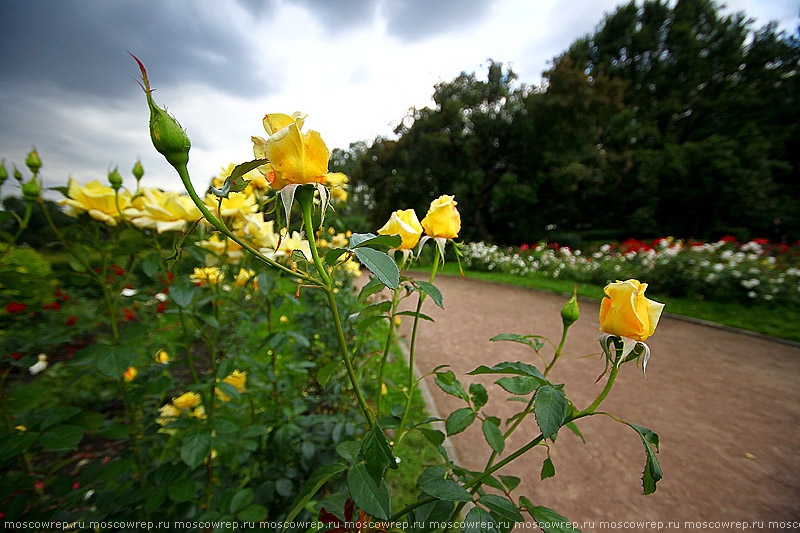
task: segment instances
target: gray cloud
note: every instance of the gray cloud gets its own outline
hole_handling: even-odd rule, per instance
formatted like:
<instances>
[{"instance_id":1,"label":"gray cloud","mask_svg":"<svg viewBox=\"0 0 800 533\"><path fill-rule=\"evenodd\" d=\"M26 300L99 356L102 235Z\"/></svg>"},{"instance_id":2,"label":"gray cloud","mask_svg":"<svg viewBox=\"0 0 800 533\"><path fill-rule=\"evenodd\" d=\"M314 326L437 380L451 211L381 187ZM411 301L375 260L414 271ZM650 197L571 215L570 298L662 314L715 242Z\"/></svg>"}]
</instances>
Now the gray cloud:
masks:
<instances>
[{"instance_id":1,"label":"gray cloud","mask_svg":"<svg viewBox=\"0 0 800 533\"><path fill-rule=\"evenodd\" d=\"M202 82L239 95L246 95L265 90L264 80L251 68L253 53L249 49L241 28L237 28L224 3L177 1L155 3L144 0L113 2L98 0L67 2L55 0L29 0L24 2L3 2L0 6L0 20L5 21L0 49L0 63L5 85L23 80L35 83L50 80L60 88L100 95L118 95L136 90L130 81L137 71L126 51L139 55L153 71L157 71L163 84L181 81ZM265 7L262 16L267 16L270 8Z\"/></svg>"},{"instance_id":2,"label":"gray cloud","mask_svg":"<svg viewBox=\"0 0 800 533\"><path fill-rule=\"evenodd\" d=\"M453 30L461 30L475 22L480 21L481 16L485 14L493 0L404 0L396 1L388 0L382 3L382 12L387 24L387 32L391 35L404 41L415 41Z\"/></svg>"}]
</instances>

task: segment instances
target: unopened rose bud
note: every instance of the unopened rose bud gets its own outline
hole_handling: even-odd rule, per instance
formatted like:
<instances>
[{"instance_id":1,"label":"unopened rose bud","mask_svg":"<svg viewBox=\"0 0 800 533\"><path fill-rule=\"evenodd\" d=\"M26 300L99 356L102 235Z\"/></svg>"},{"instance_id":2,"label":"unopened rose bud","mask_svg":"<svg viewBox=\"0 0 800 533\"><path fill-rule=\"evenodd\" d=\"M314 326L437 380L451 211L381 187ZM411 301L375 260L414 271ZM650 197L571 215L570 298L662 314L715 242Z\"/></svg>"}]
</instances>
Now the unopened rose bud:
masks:
<instances>
[{"instance_id":1,"label":"unopened rose bud","mask_svg":"<svg viewBox=\"0 0 800 533\"><path fill-rule=\"evenodd\" d=\"M28 203L33 203L37 201L39 197L41 190L41 186L38 181L35 177L22 185L22 189L23 197L24 201Z\"/></svg>"},{"instance_id":2,"label":"unopened rose bud","mask_svg":"<svg viewBox=\"0 0 800 533\"><path fill-rule=\"evenodd\" d=\"M186 133L174 117L168 114L165 109L158 107L152 98L152 92L144 65L133 55L140 68L150 114L149 124L151 139L156 150L164 156L171 165L177 169L184 168L188 162L191 143Z\"/></svg>"},{"instance_id":3,"label":"unopened rose bud","mask_svg":"<svg viewBox=\"0 0 800 533\"><path fill-rule=\"evenodd\" d=\"M122 184L123 180L122 176L119 173L116 166L113 170L108 173L108 179L111 186L115 191L119 190Z\"/></svg>"},{"instance_id":4,"label":"unopened rose bud","mask_svg":"<svg viewBox=\"0 0 800 533\"><path fill-rule=\"evenodd\" d=\"M140 161L137 160L132 170L132 173L137 181L137 183L140 181L144 173L143 167Z\"/></svg>"},{"instance_id":5,"label":"unopened rose bud","mask_svg":"<svg viewBox=\"0 0 800 533\"><path fill-rule=\"evenodd\" d=\"M21 185L23 180L23 176L22 174L16 167L16 165L14 165L13 176Z\"/></svg>"},{"instance_id":6,"label":"unopened rose bud","mask_svg":"<svg viewBox=\"0 0 800 533\"><path fill-rule=\"evenodd\" d=\"M577 299L577 285L576 285L572 296L564 306L562 307L561 312L562 321L566 329L579 319L579 305Z\"/></svg>"},{"instance_id":7,"label":"unopened rose bud","mask_svg":"<svg viewBox=\"0 0 800 533\"><path fill-rule=\"evenodd\" d=\"M35 148L30 151L26 158L25 162L28 167L33 174L36 175L41 167L42 163Z\"/></svg>"}]
</instances>

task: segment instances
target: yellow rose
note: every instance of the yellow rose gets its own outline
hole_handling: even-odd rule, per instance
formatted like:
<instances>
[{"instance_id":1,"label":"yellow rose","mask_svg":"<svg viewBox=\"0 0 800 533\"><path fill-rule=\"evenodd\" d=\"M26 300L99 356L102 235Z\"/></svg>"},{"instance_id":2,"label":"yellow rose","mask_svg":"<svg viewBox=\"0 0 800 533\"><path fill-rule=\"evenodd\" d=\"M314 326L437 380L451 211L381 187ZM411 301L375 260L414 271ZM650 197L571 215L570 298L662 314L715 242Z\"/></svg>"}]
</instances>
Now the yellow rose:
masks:
<instances>
[{"instance_id":1,"label":"yellow rose","mask_svg":"<svg viewBox=\"0 0 800 533\"><path fill-rule=\"evenodd\" d=\"M67 194L68 198L62 199L58 203L69 207L68 214L74 217L83 212L88 213L91 217L106 223L110 226L116 226L121 217L120 212L128 206L131 198L130 193L123 190L119 191L118 197L119 209L117 205L117 196L114 190L110 187L103 185L98 181L92 181L83 186L79 185L75 180L70 179Z\"/></svg>"},{"instance_id":2,"label":"yellow rose","mask_svg":"<svg viewBox=\"0 0 800 533\"><path fill-rule=\"evenodd\" d=\"M338 172L327 173L325 184L330 190L331 197L335 200L341 202L346 202L348 198L347 186L349 181L348 175Z\"/></svg>"},{"instance_id":3,"label":"yellow rose","mask_svg":"<svg viewBox=\"0 0 800 533\"><path fill-rule=\"evenodd\" d=\"M240 219L257 212L259 208L258 204L258 200L254 192L249 189L239 192L233 192L229 194L228 198L223 198L220 207L218 196L208 193L204 199L204 203L211 213L216 215L219 208L219 214L223 217L234 217Z\"/></svg>"},{"instance_id":4,"label":"yellow rose","mask_svg":"<svg viewBox=\"0 0 800 533\"><path fill-rule=\"evenodd\" d=\"M167 364L170 358L169 354L163 349L158 351L155 357L156 362L160 364Z\"/></svg>"},{"instance_id":5,"label":"yellow rose","mask_svg":"<svg viewBox=\"0 0 800 533\"><path fill-rule=\"evenodd\" d=\"M269 135L268 139L252 136L255 157L261 159L269 159L269 163L262 168L268 182L273 189L280 190L290 184L325 183L327 176L330 153L318 132L312 130L304 134L300 132L306 115L296 112L291 116L283 114L266 114L263 120L264 128Z\"/></svg>"},{"instance_id":6,"label":"yellow rose","mask_svg":"<svg viewBox=\"0 0 800 533\"><path fill-rule=\"evenodd\" d=\"M240 393L246 392L246 372L241 372L235 369L231 374L226 377L223 382L231 385ZM218 388L214 390L221 401L226 402L231 399Z\"/></svg>"},{"instance_id":7,"label":"yellow rose","mask_svg":"<svg viewBox=\"0 0 800 533\"><path fill-rule=\"evenodd\" d=\"M173 399L172 404L177 408L182 410L191 409L198 406L201 402L201 398L199 394L195 392L191 391L183 394Z\"/></svg>"},{"instance_id":8,"label":"yellow rose","mask_svg":"<svg viewBox=\"0 0 800 533\"><path fill-rule=\"evenodd\" d=\"M124 372L123 377L126 382L130 382L133 381L138 373L137 369L135 367L131 366Z\"/></svg>"},{"instance_id":9,"label":"yellow rose","mask_svg":"<svg viewBox=\"0 0 800 533\"><path fill-rule=\"evenodd\" d=\"M255 290L259 289L258 288L258 282L256 277L256 273L252 270L244 268L241 268L238 273L234 281L234 285L240 287L244 287L252 278L252 285Z\"/></svg>"},{"instance_id":10,"label":"yellow rose","mask_svg":"<svg viewBox=\"0 0 800 533\"><path fill-rule=\"evenodd\" d=\"M268 185L264 176L256 170L253 170L246 173L241 176L246 180L248 180L251 187L258 189L265 189ZM218 188L222 186L224 182L224 180L232 174L236 164L231 163L221 169L220 178L214 180L214 185Z\"/></svg>"},{"instance_id":11,"label":"yellow rose","mask_svg":"<svg viewBox=\"0 0 800 533\"><path fill-rule=\"evenodd\" d=\"M225 259L229 262L235 262L243 258L245 253L240 245L226 236L217 233L213 233L208 239L197 242L197 246L201 247L211 252L217 257L212 261L207 259L207 264L215 264L217 258L221 258Z\"/></svg>"},{"instance_id":12,"label":"yellow rose","mask_svg":"<svg viewBox=\"0 0 800 533\"><path fill-rule=\"evenodd\" d=\"M201 218L201 213L189 196L179 194L171 191L167 192L150 188L141 188L141 195L134 199L130 206L124 212L125 216L137 227L155 229L160 233L167 231L184 231L189 223Z\"/></svg>"},{"instance_id":13,"label":"yellow rose","mask_svg":"<svg viewBox=\"0 0 800 533\"><path fill-rule=\"evenodd\" d=\"M409 250L414 248L418 242L423 232L423 228L418 220L416 212L412 209L394 211L389 220L378 232L380 235L399 235L402 241L398 249Z\"/></svg>"},{"instance_id":14,"label":"yellow rose","mask_svg":"<svg viewBox=\"0 0 800 533\"><path fill-rule=\"evenodd\" d=\"M220 271L217 267L207 267L201 268L195 267L193 274L190 275L190 280L199 285L206 285L210 283L216 284L224 278L224 273Z\"/></svg>"},{"instance_id":15,"label":"yellow rose","mask_svg":"<svg viewBox=\"0 0 800 533\"><path fill-rule=\"evenodd\" d=\"M427 235L437 238L452 239L457 238L461 225L460 214L456 208L457 202L454 201L454 196L446 195L442 195L431 203L427 213L421 224Z\"/></svg>"},{"instance_id":16,"label":"yellow rose","mask_svg":"<svg viewBox=\"0 0 800 533\"><path fill-rule=\"evenodd\" d=\"M607 285L604 290L607 297L602 300L599 318L600 328L603 332L622 337L627 337L637 341L643 341L653 334L658 323L664 304L650 300L645 297L646 284L634 279L619 281Z\"/></svg>"},{"instance_id":17,"label":"yellow rose","mask_svg":"<svg viewBox=\"0 0 800 533\"><path fill-rule=\"evenodd\" d=\"M181 415L181 411L176 407L172 404L167 404L159 408L160 417L156 418L156 423L163 426L168 424Z\"/></svg>"}]
</instances>

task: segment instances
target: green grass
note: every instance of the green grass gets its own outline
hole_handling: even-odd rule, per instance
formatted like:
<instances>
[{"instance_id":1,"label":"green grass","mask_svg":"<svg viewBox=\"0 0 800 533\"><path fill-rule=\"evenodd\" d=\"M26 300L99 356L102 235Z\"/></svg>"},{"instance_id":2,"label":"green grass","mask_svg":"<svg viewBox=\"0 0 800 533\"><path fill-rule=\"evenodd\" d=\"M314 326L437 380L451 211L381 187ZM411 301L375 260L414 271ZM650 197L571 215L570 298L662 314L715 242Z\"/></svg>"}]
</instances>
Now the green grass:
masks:
<instances>
[{"instance_id":1,"label":"green grass","mask_svg":"<svg viewBox=\"0 0 800 533\"><path fill-rule=\"evenodd\" d=\"M647 293L650 298L667 304L665 311L670 314L700 319L723 325L747 330L778 338L800 342L800 330L796 327L800 322L800 309L786 306L772 306L756 304L748 305L732 302L721 302L669 296L657 293ZM563 294L571 294L576 283L570 280L555 279L536 274L523 277L506 273L471 271L465 270L466 277L517 286L550 291ZM584 283L578 283L578 295L599 301L603 296L603 286ZM444 274L459 275L458 265L454 262L444 265Z\"/></svg>"}]
</instances>

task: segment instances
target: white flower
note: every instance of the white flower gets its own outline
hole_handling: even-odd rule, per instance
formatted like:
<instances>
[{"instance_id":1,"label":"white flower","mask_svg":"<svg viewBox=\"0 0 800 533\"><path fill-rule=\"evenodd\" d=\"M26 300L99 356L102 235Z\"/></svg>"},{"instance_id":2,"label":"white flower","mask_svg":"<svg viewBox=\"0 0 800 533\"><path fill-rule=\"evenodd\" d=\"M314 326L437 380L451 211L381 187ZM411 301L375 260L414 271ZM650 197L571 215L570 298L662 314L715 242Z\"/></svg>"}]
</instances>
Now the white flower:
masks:
<instances>
[{"instance_id":1,"label":"white flower","mask_svg":"<svg viewBox=\"0 0 800 533\"><path fill-rule=\"evenodd\" d=\"M156 299L161 302L165 302L168 300L168 296L164 293L163 292L159 292L154 295L155 299Z\"/></svg>"},{"instance_id":2,"label":"white flower","mask_svg":"<svg viewBox=\"0 0 800 533\"><path fill-rule=\"evenodd\" d=\"M29 367L29 371L31 375L37 375L42 372L48 367L47 358L46 354L42 353L38 355L38 362Z\"/></svg>"},{"instance_id":3,"label":"white flower","mask_svg":"<svg viewBox=\"0 0 800 533\"><path fill-rule=\"evenodd\" d=\"M130 297L136 295L138 291L134 289L127 288L123 288L121 292L121 295L126 297Z\"/></svg>"}]
</instances>

